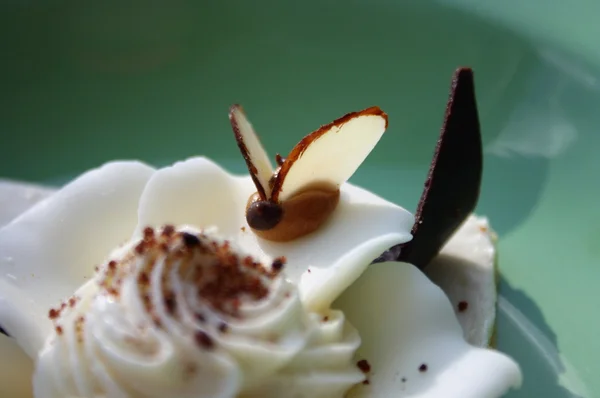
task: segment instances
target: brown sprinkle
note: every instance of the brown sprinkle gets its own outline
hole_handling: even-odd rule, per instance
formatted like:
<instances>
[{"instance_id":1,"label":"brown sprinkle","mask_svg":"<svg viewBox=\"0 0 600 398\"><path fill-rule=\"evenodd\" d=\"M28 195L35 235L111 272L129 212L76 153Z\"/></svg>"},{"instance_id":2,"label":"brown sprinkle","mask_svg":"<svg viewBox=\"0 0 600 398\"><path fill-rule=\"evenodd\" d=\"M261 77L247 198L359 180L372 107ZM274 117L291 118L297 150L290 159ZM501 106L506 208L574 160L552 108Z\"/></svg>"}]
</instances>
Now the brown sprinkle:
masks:
<instances>
[{"instance_id":1,"label":"brown sprinkle","mask_svg":"<svg viewBox=\"0 0 600 398\"><path fill-rule=\"evenodd\" d=\"M283 268L286 262L286 258L282 256L275 259L272 264L272 269L277 272L281 271Z\"/></svg>"},{"instance_id":2,"label":"brown sprinkle","mask_svg":"<svg viewBox=\"0 0 600 398\"><path fill-rule=\"evenodd\" d=\"M206 322L206 319L204 315L200 313L198 313L195 315L196 319L200 322L204 322L202 323Z\"/></svg>"},{"instance_id":3,"label":"brown sprinkle","mask_svg":"<svg viewBox=\"0 0 600 398\"><path fill-rule=\"evenodd\" d=\"M424 363L419 366L419 371L422 373L426 372L428 369L428 368L427 364Z\"/></svg>"},{"instance_id":4,"label":"brown sprinkle","mask_svg":"<svg viewBox=\"0 0 600 398\"><path fill-rule=\"evenodd\" d=\"M59 325L58 324L55 328L55 330L58 335L62 335L63 333L63 328Z\"/></svg>"},{"instance_id":5,"label":"brown sprinkle","mask_svg":"<svg viewBox=\"0 0 600 398\"><path fill-rule=\"evenodd\" d=\"M148 241L154 238L154 229L150 227L146 227L145 229L144 227L143 234L144 240Z\"/></svg>"},{"instance_id":6,"label":"brown sprinkle","mask_svg":"<svg viewBox=\"0 0 600 398\"><path fill-rule=\"evenodd\" d=\"M165 225L162 230L162 235L165 237L171 237L175 232L175 227L172 225Z\"/></svg>"},{"instance_id":7,"label":"brown sprinkle","mask_svg":"<svg viewBox=\"0 0 600 398\"><path fill-rule=\"evenodd\" d=\"M165 296L164 303L168 313L172 315L176 312L177 302L175 298L173 293L169 293L169 294Z\"/></svg>"},{"instance_id":8,"label":"brown sprinkle","mask_svg":"<svg viewBox=\"0 0 600 398\"><path fill-rule=\"evenodd\" d=\"M458 310L459 312L463 312L467 310L468 308L468 302L466 301L460 301L458 304Z\"/></svg>"},{"instance_id":9,"label":"brown sprinkle","mask_svg":"<svg viewBox=\"0 0 600 398\"><path fill-rule=\"evenodd\" d=\"M195 334L195 340L198 345L203 348L208 349L212 349L214 346L214 342L212 338L206 333L203 331L197 331Z\"/></svg>"},{"instance_id":10,"label":"brown sprinkle","mask_svg":"<svg viewBox=\"0 0 600 398\"><path fill-rule=\"evenodd\" d=\"M191 248L198 246L202 243L201 242L200 240L196 235L188 233L183 233L182 235L182 239L186 247Z\"/></svg>"},{"instance_id":11,"label":"brown sprinkle","mask_svg":"<svg viewBox=\"0 0 600 398\"><path fill-rule=\"evenodd\" d=\"M371 370L371 366L367 360L365 359L363 359L357 362L357 367L365 374L370 372Z\"/></svg>"},{"instance_id":12,"label":"brown sprinkle","mask_svg":"<svg viewBox=\"0 0 600 398\"><path fill-rule=\"evenodd\" d=\"M54 309L50 309L48 315L51 320L53 320L59 317L60 313L58 310Z\"/></svg>"},{"instance_id":13,"label":"brown sprinkle","mask_svg":"<svg viewBox=\"0 0 600 398\"><path fill-rule=\"evenodd\" d=\"M135 248L135 252L139 255L144 254L144 253L146 249L147 242L146 241L142 241L138 243L138 244Z\"/></svg>"},{"instance_id":14,"label":"brown sprinkle","mask_svg":"<svg viewBox=\"0 0 600 398\"><path fill-rule=\"evenodd\" d=\"M218 327L219 332L223 333L227 333L229 329L229 327L225 322L221 322Z\"/></svg>"},{"instance_id":15,"label":"brown sprinkle","mask_svg":"<svg viewBox=\"0 0 600 398\"><path fill-rule=\"evenodd\" d=\"M145 272L141 272L138 277L138 283L139 283L146 286L150 284L150 280L148 274Z\"/></svg>"}]
</instances>

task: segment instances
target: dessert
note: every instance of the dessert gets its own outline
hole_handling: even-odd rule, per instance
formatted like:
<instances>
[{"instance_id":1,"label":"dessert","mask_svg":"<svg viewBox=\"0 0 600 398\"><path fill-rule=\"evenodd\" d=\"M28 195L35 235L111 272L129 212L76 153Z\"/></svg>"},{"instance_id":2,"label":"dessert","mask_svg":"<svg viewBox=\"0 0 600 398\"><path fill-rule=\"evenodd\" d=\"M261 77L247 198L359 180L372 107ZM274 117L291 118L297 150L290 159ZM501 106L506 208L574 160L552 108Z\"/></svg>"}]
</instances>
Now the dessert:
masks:
<instances>
[{"instance_id":1,"label":"dessert","mask_svg":"<svg viewBox=\"0 0 600 398\"><path fill-rule=\"evenodd\" d=\"M285 160L278 157L279 170L274 171L241 107L233 106L230 117L239 146L249 168L250 176L233 176L206 158L195 158L158 170L138 162L111 162L98 169L87 172L0 229L0 324L36 363L33 382L35 397L276 397L289 396L318 398L414 396L429 397L497 397L521 383L518 365L499 352L468 344L448 297L423 274L430 262L419 260L453 248L439 233L452 236L463 221L455 218L470 213L469 204L433 236L434 250L421 242L418 224L430 229L430 206L421 206L416 220L408 211L346 181L378 142L387 126L387 116L376 107L349 114L305 137ZM332 162L323 155L345 149L343 162ZM414 256L415 265L391 260L402 259L402 254ZM431 186L421 203L436 203L429 192L437 192ZM390 248L378 264L371 261ZM301 213L311 213L307 223Z\"/></svg>"}]
</instances>

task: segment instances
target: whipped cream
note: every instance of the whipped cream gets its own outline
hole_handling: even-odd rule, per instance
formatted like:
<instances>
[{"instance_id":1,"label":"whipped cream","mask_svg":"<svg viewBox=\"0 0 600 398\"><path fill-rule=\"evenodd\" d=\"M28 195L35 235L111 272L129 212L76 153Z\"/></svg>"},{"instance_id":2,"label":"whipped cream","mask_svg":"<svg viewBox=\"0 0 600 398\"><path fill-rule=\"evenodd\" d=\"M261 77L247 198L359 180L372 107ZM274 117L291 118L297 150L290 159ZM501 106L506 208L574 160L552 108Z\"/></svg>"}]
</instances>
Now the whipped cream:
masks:
<instances>
[{"instance_id":1,"label":"whipped cream","mask_svg":"<svg viewBox=\"0 0 600 398\"><path fill-rule=\"evenodd\" d=\"M366 378L354 364L353 357L360 344L360 336L339 311L318 314L306 311L300 299L296 286L287 280L282 272L286 258L278 258L266 264L244 253L232 242L220 239L213 230L199 231L184 226L179 228L168 226L156 231L147 227L142 235L114 251L106 263L99 267L95 275L59 307L49 311L55 327L40 353L34 376L34 391L37 398L92 397L278 397L285 396L333 398L342 396L349 388Z\"/></svg>"}]
</instances>

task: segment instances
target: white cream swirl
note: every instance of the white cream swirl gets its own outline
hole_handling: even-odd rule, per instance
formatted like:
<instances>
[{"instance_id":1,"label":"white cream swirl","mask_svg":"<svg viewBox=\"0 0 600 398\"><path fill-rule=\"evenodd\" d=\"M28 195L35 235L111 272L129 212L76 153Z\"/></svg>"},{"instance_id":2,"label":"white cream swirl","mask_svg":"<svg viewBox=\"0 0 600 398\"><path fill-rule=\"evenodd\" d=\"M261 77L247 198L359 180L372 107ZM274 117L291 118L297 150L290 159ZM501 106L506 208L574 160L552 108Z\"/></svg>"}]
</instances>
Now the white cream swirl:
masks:
<instances>
[{"instance_id":1,"label":"white cream swirl","mask_svg":"<svg viewBox=\"0 0 600 398\"><path fill-rule=\"evenodd\" d=\"M107 263L100 267L96 275L59 308L50 311L56 329L48 339L39 356L34 377L35 397L45 398L84 397L223 397L273 397L295 393L306 395L309 385L313 390L311 397L341 397L351 386L365 379L352 362L353 354L361 343L358 334L345 320L342 313L334 311L327 315L308 313L303 307L296 288L280 273L286 259L276 259L267 266L244 254L234 243L220 239L211 231L195 231L185 227L176 229L168 225L157 232L147 227L143 236L115 251Z\"/></svg>"},{"instance_id":2,"label":"white cream swirl","mask_svg":"<svg viewBox=\"0 0 600 398\"><path fill-rule=\"evenodd\" d=\"M344 397L350 386L358 384L365 380L365 373L352 363L354 356L361 343L361 339L357 330L346 320L342 311L332 310L326 315L311 314L312 318L318 323L318 327L314 329L305 348L300 352L282 369L268 378L255 388L241 394L240 398L279 398L283 397L306 398L323 398Z\"/></svg>"}]
</instances>

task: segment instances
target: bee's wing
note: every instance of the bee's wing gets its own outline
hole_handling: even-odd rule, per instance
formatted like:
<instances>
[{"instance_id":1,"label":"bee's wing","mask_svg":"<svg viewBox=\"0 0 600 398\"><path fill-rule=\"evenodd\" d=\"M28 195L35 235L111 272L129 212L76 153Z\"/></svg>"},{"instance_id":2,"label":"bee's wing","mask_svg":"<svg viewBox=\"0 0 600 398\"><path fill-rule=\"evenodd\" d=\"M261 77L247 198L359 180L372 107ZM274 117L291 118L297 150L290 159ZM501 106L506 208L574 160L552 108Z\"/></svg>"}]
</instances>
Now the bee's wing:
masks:
<instances>
[{"instance_id":1,"label":"bee's wing","mask_svg":"<svg viewBox=\"0 0 600 398\"><path fill-rule=\"evenodd\" d=\"M284 201L313 184L326 184L338 187L350 178L376 145L387 127L387 115L377 107L372 107L361 111L348 114L319 129L303 138L292 150L284 162L274 182L271 197L273 201Z\"/></svg>"},{"instance_id":2,"label":"bee's wing","mask_svg":"<svg viewBox=\"0 0 600 398\"><path fill-rule=\"evenodd\" d=\"M250 174L253 180L261 199L265 200L270 197L271 191L269 181L273 174L273 170L272 165L268 156L251 124L247 118L243 109L240 105L234 105L230 108L229 117L235 136L237 143L247 165Z\"/></svg>"}]
</instances>

